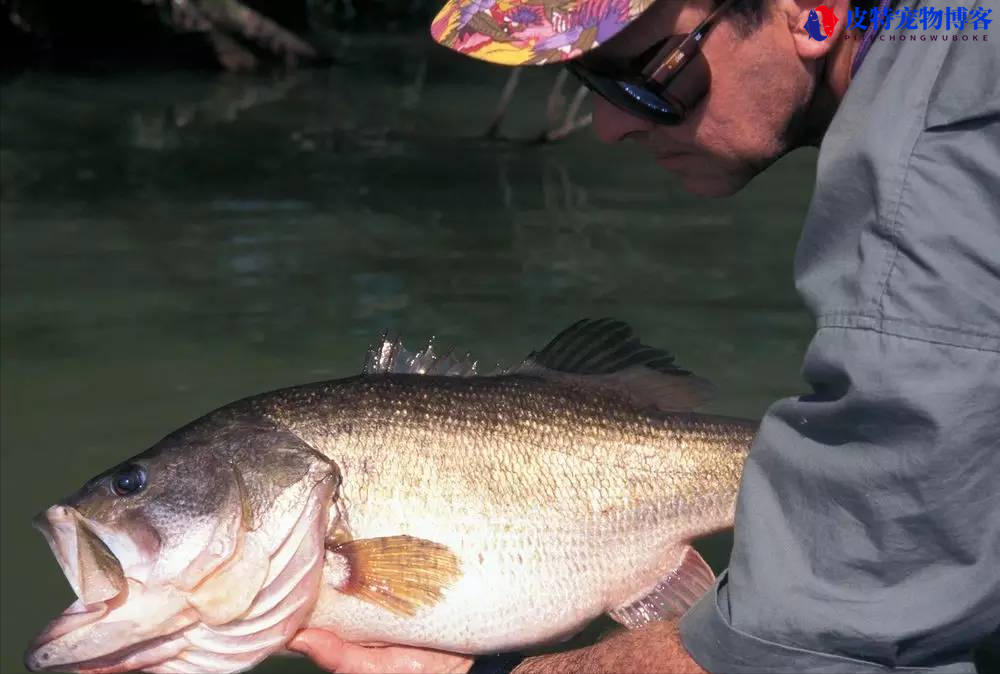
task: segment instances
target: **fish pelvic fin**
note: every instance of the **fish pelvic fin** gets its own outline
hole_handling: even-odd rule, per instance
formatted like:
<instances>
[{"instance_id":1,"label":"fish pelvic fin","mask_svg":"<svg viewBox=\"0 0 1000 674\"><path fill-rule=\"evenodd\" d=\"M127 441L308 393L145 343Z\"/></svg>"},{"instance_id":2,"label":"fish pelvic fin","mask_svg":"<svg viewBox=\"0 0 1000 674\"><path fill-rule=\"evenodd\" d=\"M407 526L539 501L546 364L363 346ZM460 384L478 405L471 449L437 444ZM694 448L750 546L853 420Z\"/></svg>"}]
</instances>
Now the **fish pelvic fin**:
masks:
<instances>
[{"instance_id":1,"label":"fish pelvic fin","mask_svg":"<svg viewBox=\"0 0 1000 674\"><path fill-rule=\"evenodd\" d=\"M672 618L682 615L702 596L714 586L715 574L698 552L689 545L680 549L678 558L667 573L649 590L637 599L608 613L611 618L630 629L638 628L650 622Z\"/></svg>"},{"instance_id":2,"label":"fish pelvic fin","mask_svg":"<svg viewBox=\"0 0 1000 674\"><path fill-rule=\"evenodd\" d=\"M327 563L334 568L341 566L345 569L344 577L335 585L339 591L382 607L398 615L409 617L415 615L419 609L435 605L443 596L444 590L458 580L461 574L459 558L447 547L436 542L405 535L345 541L332 540L327 543Z\"/></svg>"},{"instance_id":3,"label":"fish pelvic fin","mask_svg":"<svg viewBox=\"0 0 1000 674\"><path fill-rule=\"evenodd\" d=\"M707 403L712 398L713 388L709 382L676 365L674 356L667 351L642 344L632 327L624 322L609 318L580 320L562 331L541 350L532 353L518 366L506 374L537 376L585 390L594 390L623 399L638 407L647 407L665 411L690 411Z\"/></svg>"}]
</instances>

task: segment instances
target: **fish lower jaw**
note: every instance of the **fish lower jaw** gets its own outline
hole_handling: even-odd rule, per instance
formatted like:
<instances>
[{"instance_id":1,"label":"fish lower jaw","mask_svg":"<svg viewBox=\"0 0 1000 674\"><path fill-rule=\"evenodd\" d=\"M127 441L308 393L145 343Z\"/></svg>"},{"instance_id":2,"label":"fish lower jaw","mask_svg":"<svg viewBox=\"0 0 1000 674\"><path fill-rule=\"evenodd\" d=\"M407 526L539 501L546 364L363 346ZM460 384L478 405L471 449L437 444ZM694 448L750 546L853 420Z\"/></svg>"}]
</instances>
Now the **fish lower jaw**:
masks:
<instances>
[{"instance_id":1,"label":"fish lower jaw","mask_svg":"<svg viewBox=\"0 0 1000 674\"><path fill-rule=\"evenodd\" d=\"M107 674L140 670L151 672L199 672L205 674L230 674L247 670L286 645L312 610L318 593L322 564L317 535L305 541L288 562L261 590L247 611L236 619L220 625L206 624L204 616L189 603L190 595L175 588L152 590L134 584L127 600L113 607L103 603L87 606L78 600L43 630L26 654L24 662L28 671L69 671L84 674Z\"/></svg>"},{"instance_id":2,"label":"fish lower jaw","mask_svg":"<svg viewBox=\"0 0 1000 674\"><path fill-rule=\"evenodd\" d=\"M73 604L60 616L54 620L33 640L24 656L24 665L31 672L44 671L56 667L64 667L74 663L61 662L59 657L53 653L49 645L56 641L61 637L95 622L105 615L108 611L106 604L102 603L98 605L84 606L79 600Z\"/></svg>"},{"instance_id":3,"label":"fish lower jaw","mask_svg":"<svg viewBox=\"0 0 1000 674\"><path fill-rule=\"evenodd\" d=\"M316 590L295 592L270 606L257 606L245 616L224 625L205 625L195 609L185 608L166 621L150 636L131 640L131 625L123 622L100 622L113 619L104 606L79 608L77 604L50 624L35 641L25 656L24 663L28 671L66 671L84 674L108 674L140 670L151 672L199 672L203 674L231 674L248 670L286 645L313 608ZM122 643L122 647L112 647L101 653L93 650L106 639ZM313 580L318 578L318 570L313 574Z\"/></svg>"},{"instance_id":4,"label":"fish lower jaw","mask_svg":"<svg viewBox=\"0 0 1000 674\"><path fill-rule=\"evenodd\" d=\"M185 630L197 621L197 615L191 610L180 610L161 623L161 629L155 635L134 640L125 637L128 629L114 622L105 622L112 610L104 605L83 607L87 610L77 610L79 601L57 618L37 637L25 655L24 664L29 671L65 671L83 674L106 674L131 671L143 668L148 664L158 662L164 657L165 646L177 646Z\"/></svg>"}]
</instances>

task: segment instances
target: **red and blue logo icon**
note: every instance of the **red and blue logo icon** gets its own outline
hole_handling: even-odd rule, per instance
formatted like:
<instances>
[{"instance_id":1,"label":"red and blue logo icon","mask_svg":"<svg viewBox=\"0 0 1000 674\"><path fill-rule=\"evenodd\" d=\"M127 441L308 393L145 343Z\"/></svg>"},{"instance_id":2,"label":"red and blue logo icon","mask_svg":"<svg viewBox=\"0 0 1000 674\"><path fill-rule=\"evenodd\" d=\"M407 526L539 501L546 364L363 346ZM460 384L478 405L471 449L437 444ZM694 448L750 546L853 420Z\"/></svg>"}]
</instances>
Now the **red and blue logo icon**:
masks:
<instances>
[{"instance_id":1,"label":"red and blue logo icon","mask_svg":"<svg viewBox=\"0 0 1000 674\"><path fill-rule=\"evenodd\" d=\"M832 34L838 18L831 9L823 5L819 5L815 9L810 11L805 26L805 30L809 34L810 38L819 41L824 41Z\"/></svg>"}]
</instances>

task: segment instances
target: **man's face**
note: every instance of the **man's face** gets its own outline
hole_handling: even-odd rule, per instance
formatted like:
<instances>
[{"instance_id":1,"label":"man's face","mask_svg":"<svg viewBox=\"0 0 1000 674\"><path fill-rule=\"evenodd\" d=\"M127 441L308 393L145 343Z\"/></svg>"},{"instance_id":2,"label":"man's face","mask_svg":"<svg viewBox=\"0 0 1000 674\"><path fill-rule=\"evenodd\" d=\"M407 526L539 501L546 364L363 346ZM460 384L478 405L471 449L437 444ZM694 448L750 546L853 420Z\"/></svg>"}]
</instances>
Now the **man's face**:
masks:
<instances>
[{"instance_id":1,"label":"man's face","mask_svg":"<svg viewBox=\"0 0 1000 674\"><path fill-rule=\"evenodd\" d=\"M773 0L761 28L747 36L730 16L723 17L703 42L702 49L711 69L711 83L707 94L678 126L664 126L630 115L600 97L594 97L594 129L600 139L609 143L627 139L636 140L647 148L661 167L679 176L686 191L703 196L726 196L736 192L793 146L793 129L809 105L814 91L816 62L799 58L793 38L794 25L780 9L780 0ZM625 63L669 35L689 32L714 9L710 0L661 0L609 42L594 51L592 56L609 63Z\"/></svg>"}]
</instances>

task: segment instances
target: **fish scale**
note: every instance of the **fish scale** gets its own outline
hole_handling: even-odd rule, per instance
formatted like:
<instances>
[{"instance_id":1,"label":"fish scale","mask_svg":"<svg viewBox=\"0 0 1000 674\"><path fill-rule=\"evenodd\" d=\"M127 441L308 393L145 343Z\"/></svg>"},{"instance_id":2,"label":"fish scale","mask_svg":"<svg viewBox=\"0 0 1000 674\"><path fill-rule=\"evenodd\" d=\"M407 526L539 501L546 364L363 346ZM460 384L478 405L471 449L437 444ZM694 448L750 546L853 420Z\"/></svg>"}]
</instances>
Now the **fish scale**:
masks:
<instances>
[{"instance_id":1,"label":"fish scale","mask_svg":"<svg viewBox=\"0 0 1000 674\"><path fill-rule=\"evenodd\" d=\"M439 604L407 620L387 620L386 611L345 595L327 594L309 623L371 640L471 651L520 647L539 638L540 627L512 630L498 636L494 624L498 612L537 625L542 615L551 637L578 629L597 612L612 610L655 582L664 571L668 553L682 541L726 527L731 521L742 463L756 428L752 423L722 417L640 411L611 398L526 376L461 378L389 374L378 378L358 378L294 393L291 405L278 394L262 408L341 466L341 495L352 535L369 539L402 533L444 544L458 555L464 577ZM589 592L593 594L577 612L562 609ZM488 598L489 612L476 609ZM504 570L504 583L498 584L497 570Z\"/></svg>"},{"instance_id":2,"label":"fish scale","mask_svg":"<svg viewBox=\"0 0 1000 674\"><path fill-rule=\"evenodd\" d=\"M303 627L322 627L356 643L409 645L470 654L532 647L571 636L604 612L628 628L680 614L710 587L715 575L689 544L697 537L731 526L741 469L755 433L756 423L694 412L707 398L711 385L676 365L670 353L641 344L627 324L602 319L578 321L513 369L480 377L471 358L437 357L430 346L415 355L387 335L369 350L362 376L271 391L223 406L167 436L145 451L87 482L83 488L36 519L79 599L39 635L25 657L28 669L69 671L242 672L283 647Z\"/></svg>"}]
</instances>

